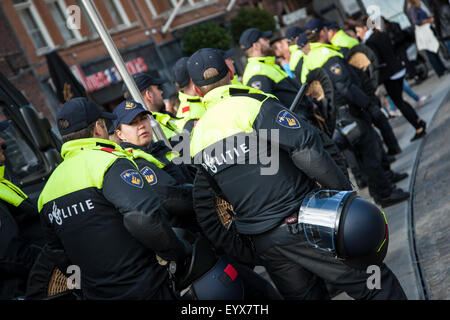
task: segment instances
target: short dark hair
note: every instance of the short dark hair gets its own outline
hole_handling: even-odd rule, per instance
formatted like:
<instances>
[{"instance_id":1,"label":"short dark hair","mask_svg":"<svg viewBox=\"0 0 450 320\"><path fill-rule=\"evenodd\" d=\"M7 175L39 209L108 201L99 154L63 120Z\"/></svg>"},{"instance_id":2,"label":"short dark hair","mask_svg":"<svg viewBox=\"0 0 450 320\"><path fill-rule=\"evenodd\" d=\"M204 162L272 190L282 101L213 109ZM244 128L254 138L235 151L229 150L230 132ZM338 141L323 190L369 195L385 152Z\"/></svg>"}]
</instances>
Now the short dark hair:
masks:
<instances>
[{"instance_id":1,"label":"short dark hair","mask_svg":"<svg viewBox=\"0 0 450 320\"><path fill-rule=\"evenodd\" d=\"M103 118L99 118L98 120L88 125L87 127L75 132L70 133L62 136L63 143L65 143L69 141L80 139L91 138L93 137L94 129L96 123L99 122L99 125L103 128L105 124L104 120ZM65 123L63 122L67 120L59 120L58 122L58 126L60 127L64 127Z\"/></svg>"}]
</instances>

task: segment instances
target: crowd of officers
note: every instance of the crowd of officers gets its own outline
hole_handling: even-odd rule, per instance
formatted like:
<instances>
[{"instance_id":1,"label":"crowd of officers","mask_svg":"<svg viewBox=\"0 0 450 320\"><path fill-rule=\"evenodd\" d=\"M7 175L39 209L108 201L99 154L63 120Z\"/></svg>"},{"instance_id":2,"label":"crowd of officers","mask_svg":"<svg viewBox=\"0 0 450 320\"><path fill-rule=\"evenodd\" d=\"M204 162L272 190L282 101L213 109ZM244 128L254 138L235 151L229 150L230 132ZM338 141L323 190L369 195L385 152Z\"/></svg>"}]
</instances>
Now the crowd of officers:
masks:
<instances>
[{"instance_id":1,"label":"crowd of officers","mask_svg":"<svg viewBox=\"0 0 450 320\"><path fill-rule=\"evenodd\" d=\"M226 256L243 279L245 299L329 299L333 290L345 291L355 299L407 299L398 281L386 264L381 264L381 289L370 290L366 285L368 275L365 269L352 267L330 254L311 247L299 233L291 232L285 221L295 217L305 196L320 189L353 190L347 169L350 162L352 170L365 177L371 195L378 204L385 207L407 199L409 195L394 184L407 176L390 170L393 155L399 154L401 150L373 92L364 87L364 75L346 62L346 52L360 43L333 23L312 18L304 28L294 27L287 30L286 37L271 42L272 33L251 28L242 33L239 44L249 60L241 78L237 76L233 63L233 50L201 49L191 56L179 59L173 68L173 75L179 90L179 104L175 114L166 111L160 86L164 81L144 73L133 76L147 107L132 100L127 88L123 87L124 101L110 113L103 111L88 98L74 98L62 106L57 117L57 124L64 143L61 152L63 161L50 176L34 209L23 192L2 177L2 185L12 196L1 201L20 214L7 215L2 208L1 222L15 225L7 235L2 231L1 250L3 284L0 292L3 298L43 298L49 275L55 266L64 272L72 264L80 267L82 296L87 299L177 299L172 281L187 271L193 245L177 235L174 228L182 228L206 238L217 255ZM222 155L223 161L211 161L203 156L205 151L228 138L262 130L278 129L279 169L275 175L260 175L263 164L236 164L226 149ZM307 95L289 112L302 83L307 83L309 74L317 69L324 71L331 81L335 93L333 118L321 111L321 102ZM182 130L190 132L190 157L202 159L201 165L174 163L178 154L172 150ZM224 199L233 206L231 227L225 228L223 220L216 212L217 199ZM289 59L279 66L274 52L275 42L285 39L289 44ZM157 120L171 145L153 141L149 112ZM403 80L402 62L398 67L385 71L385 82ZM257 264L265 267L277 289L252 270ZM358 128L358 136L352 140L338 127L353 124ZM417 124L416 140L425 133L425 122L412 114L411 121ZM178 269L172 278L166 267L169 261L175 261ZM40 230L21 228L27 220L27 226L40 224ZM370 30L375 37L382 33L377 30ZM400 76L392 80L392 75L400 72ZM373 125L381 131L380 137Z\"/></svg>"}]
</instances>

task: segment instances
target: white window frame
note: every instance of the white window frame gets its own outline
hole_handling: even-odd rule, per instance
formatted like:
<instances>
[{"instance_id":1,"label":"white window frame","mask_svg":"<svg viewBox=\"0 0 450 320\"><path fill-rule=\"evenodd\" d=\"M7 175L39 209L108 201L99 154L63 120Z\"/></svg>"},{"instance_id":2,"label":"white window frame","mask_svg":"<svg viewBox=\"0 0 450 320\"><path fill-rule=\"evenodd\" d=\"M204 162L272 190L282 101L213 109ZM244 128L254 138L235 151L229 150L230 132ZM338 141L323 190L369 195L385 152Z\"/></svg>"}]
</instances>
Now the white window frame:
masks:
<instances>
[{"instance_id":1,"label":"white window frame","mask_svg":"<svg viewBox=\"0 0 450 320\"><path fill-rule=\"evenodd\" d=\"M130 21L122 5L121 0L110 0L113 6L114 5L115 6L121 18L124 22L123 24L115 26L111 29L115 30L119 30L127 28L131 25Z\"/></svg>"},{"instance_id":2,"label":"white window frame","mask_svg":"<svg viewBox=\"0 0 450 320\"><path fill-rule=\"evenodd\" d=\"M67 6L65 2L65 0L46 0L47 5L48 4L55 3L59 6L62 11L67 22L68 15L67 10ZM72 29L74 30L70 30L74 33L75 39L65 40L61 33L61 35L65 41L66 44L69 45L83 41L84 39L80 33L78 29ZM50 13L54 20L54 18L50 11Z\"/></svg>"},{"instance_id":3,"label":"white window frame","mask_svg":"<svg viewBox=\"0 0 450 320\"><path fill-rule=\"evenodd\" d=\"M39 56L45 53L50 49L55 48L55 45L43 21L32 0L27 0L22 3L16 4L14 6L21 20L22 23L26 29L26 26L22 19L20 11L23 10L30 10L31 15L35 22L45 41L47 45L46 47L36 48L31 35L26 31L36 49L36 52Z\"/></svg>"},{"instance_id":4,"label":"white window frame","mask_svg":"<svg viewBox=\"0 0 450 320\"><path fill-rule=\"evenodd\" d=\"M218 0L202 0L197 2L197 3L192 0L185 0L185 2L178 12L178 15L181 14L204 7L210 5L214 4L218 2ZM159 14L157 13L155 8L152 3L152 1L162 1L160 0L145 0L148 7L151 13L153 18L167 18L170 14L172 12L173 8L168 10L165 12ZM179 0L165 0L170 2L174 8L177 4Z\"/></svg>"}]
</instances>

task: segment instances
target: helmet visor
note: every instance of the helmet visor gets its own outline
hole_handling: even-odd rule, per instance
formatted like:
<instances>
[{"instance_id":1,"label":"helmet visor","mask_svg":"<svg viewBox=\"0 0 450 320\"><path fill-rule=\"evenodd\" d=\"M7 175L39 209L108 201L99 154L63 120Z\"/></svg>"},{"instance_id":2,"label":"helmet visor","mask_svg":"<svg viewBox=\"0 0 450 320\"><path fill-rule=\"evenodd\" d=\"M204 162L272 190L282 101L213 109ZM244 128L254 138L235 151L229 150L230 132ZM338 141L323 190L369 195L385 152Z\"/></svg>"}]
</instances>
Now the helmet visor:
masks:
<instances>
[{"instance_id":1,"label":"helmet visor","mask_svg":"<svg viewBox=\"0 0 450 320\"><path fill-rule=\"evenodd\" d=\"M302 203L299 214L298 221L302 226L308 243L315 248L330 252L336 252L335 239L338 223L340 213L348 196L353 191L343 191L321 190L313 194L306 196Z\"/></svg>"}]
</instances>

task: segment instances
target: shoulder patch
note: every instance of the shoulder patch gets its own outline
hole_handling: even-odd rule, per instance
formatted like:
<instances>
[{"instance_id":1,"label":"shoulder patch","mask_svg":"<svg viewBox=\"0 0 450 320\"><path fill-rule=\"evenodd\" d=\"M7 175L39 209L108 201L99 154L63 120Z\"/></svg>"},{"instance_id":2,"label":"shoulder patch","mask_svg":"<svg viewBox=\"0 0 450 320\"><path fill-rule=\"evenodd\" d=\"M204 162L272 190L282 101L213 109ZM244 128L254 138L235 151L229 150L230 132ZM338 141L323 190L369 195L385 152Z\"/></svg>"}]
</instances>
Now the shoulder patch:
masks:
<instances>
[{"instance_id":1,"label":"shoulder patch","mask_svg":"<svg viewBox=\"0 0 450 320\"><path fill-rule=\"evenodd\" d=\"M251 83L251 87L252 87L256 89L261 89L262 85L261 81L254 81Z\"/></svg>"},{"instance_id":2,"label":"shoulder patch","mask_svg":"<svg viewBox=\"0 0 450 320\"><path fill-rule=\"evenodd\" d=\"M140 172L144 178L145 178L149 185L153 185L157 184L157 177L154 171L155 170L153 170L147 166L140 170Z\"/></svg>"},{"instance_id":3,"label":"shoulder patch","mask_svg":"<svg viewBox=\"0 0 450 320\"><path fill-rule=\"evenodd\" d=\"M340 75L342 71L342 69L339 63L337 63L335 64L330 67L330 71L334 74L336 75Z\"/></svg>"},{"instance_id":4,"label":"shoulder patch","mask_svg":"<svg viewBox=\"0 0 450 320\"><path fill-rule=\"evenodd\" d=\"M138 171L137 171L133 169L129 169L121 173L121 175L120 175L123 180L130 185L135 187L142 188L144 183L142 178Z\"/></svg>"},{"instance_id":5,"label":"shoulder patch","mask_svg":"<svg viewBox=\"0 0 450 320\"><path fill-rule=\"evenodd\" d=\"M285 127L293 129L300 128L300 124L299 122L294 115L289 112L290 111L283 110L278 113L276 121L277 121L277 123Z\"/></svg>"}]
</instances>

